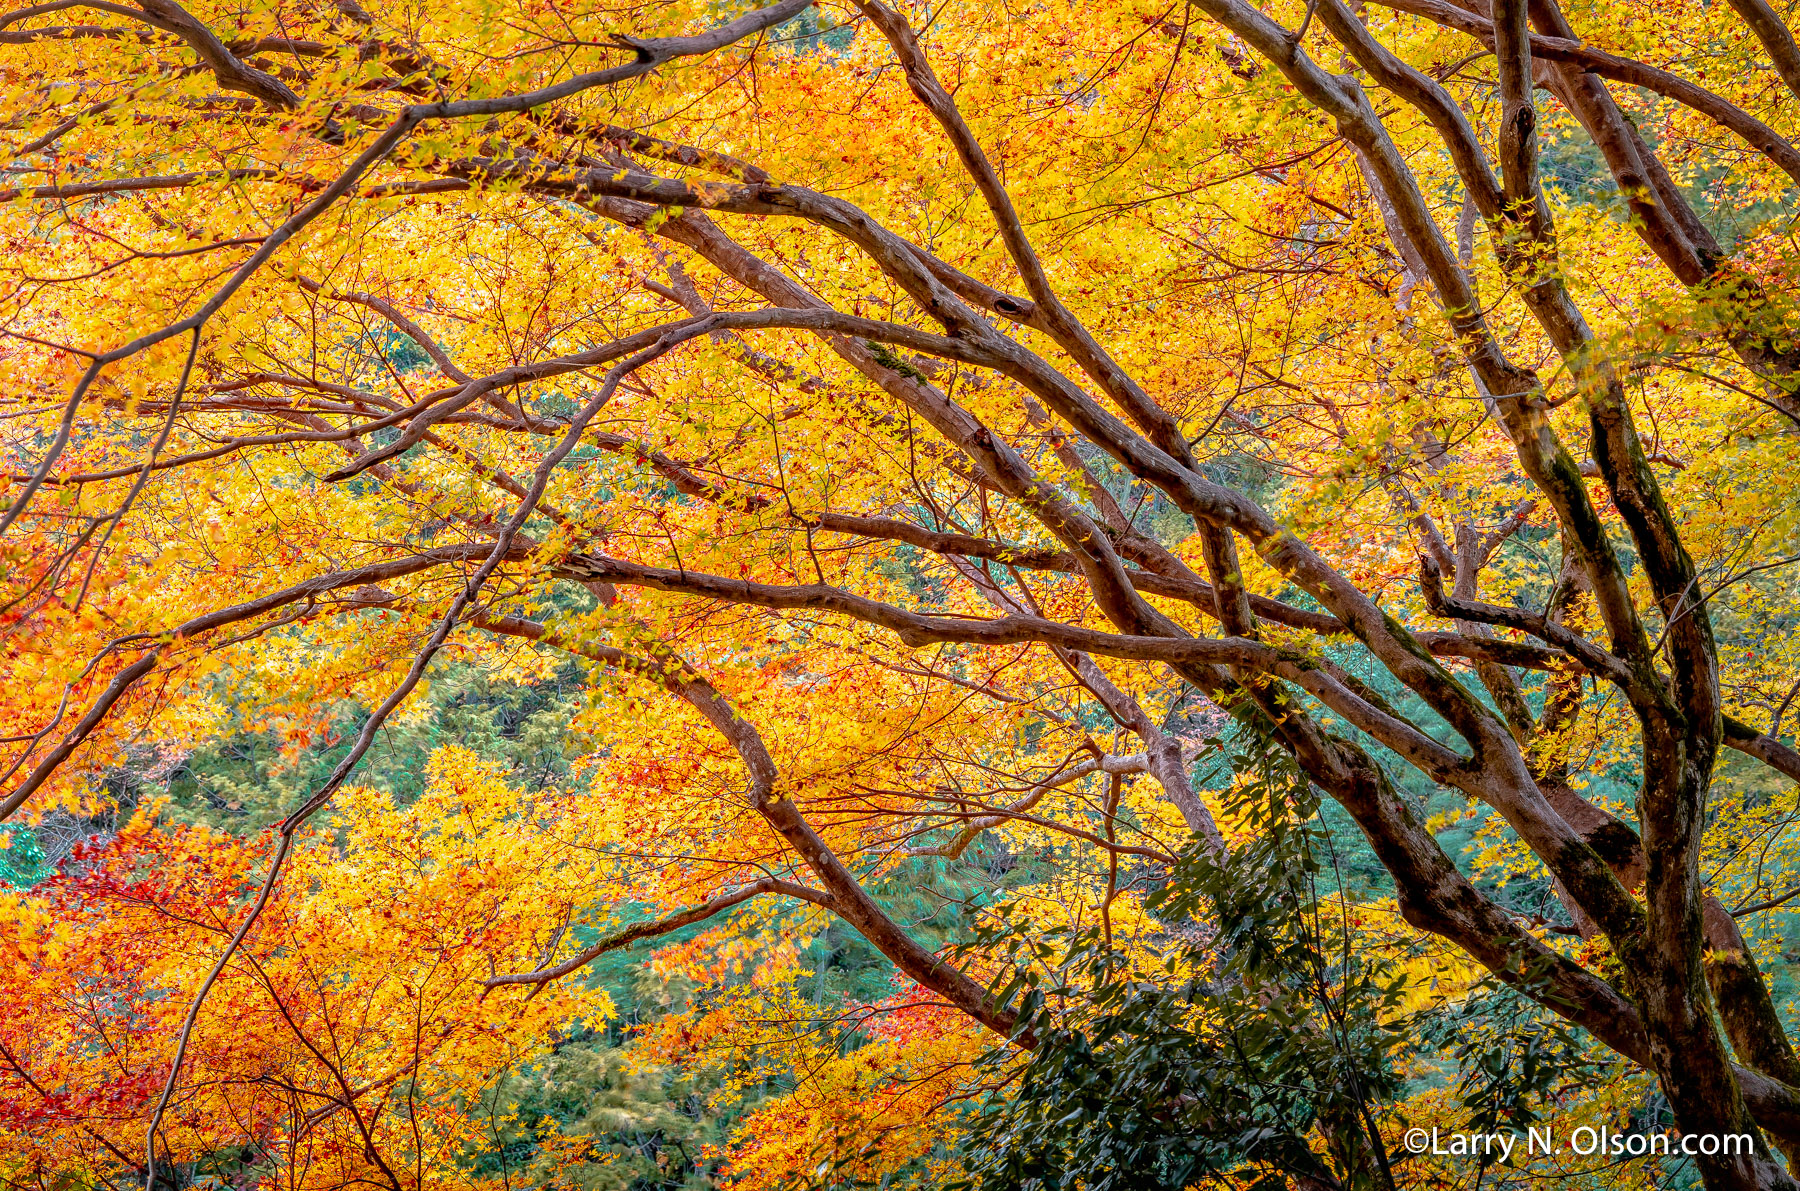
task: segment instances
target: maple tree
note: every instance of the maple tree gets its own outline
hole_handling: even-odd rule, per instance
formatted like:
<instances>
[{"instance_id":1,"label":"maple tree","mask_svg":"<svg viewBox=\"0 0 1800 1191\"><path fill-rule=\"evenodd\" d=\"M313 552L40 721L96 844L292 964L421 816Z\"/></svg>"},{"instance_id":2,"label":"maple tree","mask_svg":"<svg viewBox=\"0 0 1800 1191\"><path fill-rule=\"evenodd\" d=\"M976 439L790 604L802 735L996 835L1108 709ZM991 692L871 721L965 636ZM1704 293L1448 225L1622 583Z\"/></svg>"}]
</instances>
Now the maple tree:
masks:
<instances>
[{"instance_id":1,"label":"maple tree","mask_svg":"<svg viewBox=\"0 0 1800 1191\"><path fill-rule=\"evenodd\" d=\"M1185 862L1228 866L1271 825L1227 796L1290 766L1280 805L1304 820L1317 790L1367 841L1371 881L1329 893L1398 956L1428 938L1460 991L1482 972L1654 1079L1684 1134L1755 1134L1756 1150L1694 1158L1706 1187L1786 1187L1800 1146L1800 1062L1744 922L1788 904L1795 681L1792 460L1800 402L1791 210L1800 52L1771 4L1547 0L1220 1L922 5L515 0L470 4L48 2L0 14L7 167L4 327L5 817L93 812L121 771L169 782L174 755L236 732L330 761L237 837L174 821L157 800L6 906L4 1177L158 1178L224 1149L272 1185L511 1183L513 1171L472 1173L480 1088L610 1006L579 973L609 953L699 927L656 961L729 992L647 1028L643 1053L695 1068L721 1055L810 1074L747 1120L734 1152L747 1178L794 1186L827 1148L876 1180L910 1162L942 1178L943 1103L969 1093L983 1047L1027 1064L1061 1035L1014 983L1005 947L952 950L897 913L882 888L932 864L1036 857L1021 903L1040 930L1099 931L1105 950L1161 947L1154 889ZM356 780L456 663L520 687L572 675L587 697L549 712L583 742L572 765L528 779L442 747L407 803ZM908 982L858 1008L874 1041L850 1054L778 1027L806 1016L804 948L829 923L854 932ZM1301 1181L1394 1185L1378 1122L1325 1117ZM1252 738L1272 750L1211 791L1194 767ZM579 1142L545 1136L546 1161L584 1161Z\"/></svg>"}]
</instances>

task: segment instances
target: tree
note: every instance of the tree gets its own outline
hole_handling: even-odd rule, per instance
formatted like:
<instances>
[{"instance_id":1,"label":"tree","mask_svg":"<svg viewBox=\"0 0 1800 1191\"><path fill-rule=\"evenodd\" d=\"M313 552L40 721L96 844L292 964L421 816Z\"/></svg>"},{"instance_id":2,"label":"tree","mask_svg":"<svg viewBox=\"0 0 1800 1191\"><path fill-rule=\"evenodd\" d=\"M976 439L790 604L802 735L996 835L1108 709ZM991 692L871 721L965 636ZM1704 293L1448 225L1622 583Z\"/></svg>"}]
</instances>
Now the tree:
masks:
<instances>
[{"instance_id":1,"label":"tree","mask_svg":"<svg viewBox=\"0 0 1800 1191\"><path fill-rule=\"evenodd\" d=\"M489 767L464 750L447 750L434 761L426 793L406 812L367 791L345 799L332 823L335 846L315 846L296 856L285 888L265 900L256 937L236 951L236 965L208 974L271 845L193 827L161 829L147 813L30 892L6 891L4 998L11 1011L0 1038L0 1063L11 1078L0 1111L0 1173L11 1186L62 1179L102 1185L110 1176L175 1188L213 1179L241 1186L275 1177L296 1186L415 1185L457 1177L465 1151L504 1129L499 1113L472 1112L467 1093L502 1080L519 1053L541 1051L574 1021L602 1025L614 1012L605 991L571 985L502 1014L482 1012L483 980L496 960L529 960L541 915L568 908L583 870L525 845L507 825L529 809L531 796L506 790ZM213 986L202 1016L188 1017L192 990L204 981ZM203 1075L165 1093L168 1073L177 1063ZM157 1129L154 1169L145 1148L147 1127ZM435 829L416 829L427 813Z\"/></svg>"},{"instance_id":2,"label":"tree","mask_svg":"<svg viewBox=\"0 0 1800 1191\"><path fill-rule=\"evenodd\" d=\"M869 886L908 861L962 855L984 837L1065 842L1088 864L1096 914L1168 865L1189 832L1222 856L1228 840L1189 771L1222 714L1271 739L1364 834L1408 921L1653 1074L1683 1132L1756 1134L1756 1152L1697 1159L1709 1188L1792 1186L1767 1144L1800 1155L1800 1063L1732 909L1780 900L1726 812L1758 787L1720 779L1726 749L1800 781L1782 724L1794 696L1791 453L1800 415L1792 246L1779 220L1718 236L1704 212L1783 206L1799 174L1794 37L1764 0L1708 8L1599 2L1572 20L1551 0L1035 5L970 4L934 15L884 6L524 3L371 10L355 3L37 5L0 17L10 154L5 537L9 770L0 812L90 801L109 766L239 716L304 735L344 699L369 709L340 761L281 818L194 1004L255 951L297 846L440 656L477 658L524 678L577 658L593 677L591 789L612 802L605 891L662 912L579 947L547 916L521 970L484 977L495 997L548 987L605 952L766 899L789 899L848 924L934 998L1024 1049L1037 1041L1011 1005L887 913ZM1457 866L1409 791L1467 798L1553 894L1581 953ZM1622 211L1577 204L1543 182L1546 146L1591 141ZM183 1086L176 1051L160 1099Z\"/></svg>"}]
</instances>

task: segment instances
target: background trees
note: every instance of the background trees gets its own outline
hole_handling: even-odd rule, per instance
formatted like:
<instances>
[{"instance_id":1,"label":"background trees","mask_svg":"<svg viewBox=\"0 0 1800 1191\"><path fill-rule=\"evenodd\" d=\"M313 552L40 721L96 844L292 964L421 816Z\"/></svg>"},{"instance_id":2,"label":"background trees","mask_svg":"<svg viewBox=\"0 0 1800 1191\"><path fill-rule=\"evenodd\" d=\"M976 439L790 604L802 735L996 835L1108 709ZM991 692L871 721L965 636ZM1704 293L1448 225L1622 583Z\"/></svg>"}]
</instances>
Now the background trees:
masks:
<instances>
[{"instance_id":1,"label":"background trees","mask_svg":"<svg viewBox=\"0 0 1800 1191\"><path fill-rule=\"evenodd\" d=\"M235 1146L229 1177L404 1186L454 1177L510 1180L521 1138L506 1075L606 1006L580 970L637 942L705 931L657 961L710 993L655 1021L637 1045L699 1079L791 1088L732 1134L746 1178L947 1178L949 1103L1051 1078L1058 1048L1232 1019L1231 982L1348 1064L1325 1112L1261 1103L1175 1129L1205 1143L1169 1179L1258 1165L1304 1183L1392 1184L1399 1056L1354 1034L1463 1004L1479 972L1574 1038L1653 1078L1676 1127L1800 1145L1800 1072L1772 984L1739 925L1788 903L1793 505L1787 467L1800 417L1789 272L1793 39L1767 5L1344 4L854 7L179 5L25 7L0 18L9 116L6 589L8 816L144 802L113 839L9 904L21 1032L6 1062L29 1109L8 1124L8 1178L180 1176ZM888 996L832 985L814 941L837 931L905 976ZM1769 1146L1697 1163L1709 1187L1789 1185ZM1463 1110L1542 1102L1563 1075L1516 1087L1461 1081ZM1028 941L1067 935L1063 961L971 928L1000 899ZM454 689L478 681L500 732L474 743ZM530 1162L592 1167L592 1153L539 1132ZM1246 887L1298 898L1288 919L1243 918ZM1633 1083L1579 1078L1589 1109Z\"/></svg>"}]
</instances>

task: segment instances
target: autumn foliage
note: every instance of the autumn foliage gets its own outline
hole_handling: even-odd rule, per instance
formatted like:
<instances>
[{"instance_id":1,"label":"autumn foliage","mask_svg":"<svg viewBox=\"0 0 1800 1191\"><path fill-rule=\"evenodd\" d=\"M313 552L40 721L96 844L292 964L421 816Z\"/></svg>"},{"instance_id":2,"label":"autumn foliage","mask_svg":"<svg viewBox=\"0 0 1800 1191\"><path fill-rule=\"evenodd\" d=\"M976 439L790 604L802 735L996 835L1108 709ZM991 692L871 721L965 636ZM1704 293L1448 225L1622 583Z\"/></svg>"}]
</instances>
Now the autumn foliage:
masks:
<instances>
[{"instance_id":1,"label":"autumn foliage","mask_svg":"<svg viewBox=\"0 0 1800 1191\"><path fill-rule=\"evenodd\" d=\"M1022 1187L1071 1165L1093 1186L1435 1187L1550 1177L1607 1186L1791 1187L1800 1138L1787 911L1796 910L1800 347L1793 190L1800 180L1800 60L1789 14L1763 0L1247 0L913 3L518 0L412 5L335 0L65 1L0 12L0 461L0 820L0 1179L10 1188ZM1755 1135L1754 1151L1672 1167L1475 1171L1403 1151L1406 1125L1547 1121Z\"/></svg>"}]
</instances>

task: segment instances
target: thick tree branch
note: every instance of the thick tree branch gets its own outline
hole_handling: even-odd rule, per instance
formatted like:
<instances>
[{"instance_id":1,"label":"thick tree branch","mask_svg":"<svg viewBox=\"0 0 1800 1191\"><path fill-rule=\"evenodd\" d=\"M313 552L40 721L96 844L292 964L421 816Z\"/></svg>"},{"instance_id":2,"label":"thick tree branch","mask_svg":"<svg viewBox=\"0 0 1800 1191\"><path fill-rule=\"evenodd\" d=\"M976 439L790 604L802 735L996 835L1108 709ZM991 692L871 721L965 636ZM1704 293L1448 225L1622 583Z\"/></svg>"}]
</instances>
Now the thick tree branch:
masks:
<instances>
[{"instance_id":1,"label":"thick tree branch","mask_svg":"<svg viewBox=\"0 0 1800 1191\"><path fill-rule=\"evenodd\" d=\"M1800 183L1800 150L1764 123L1718 95L1666 71L1564 38L1532 33L1528 42L1532 56L1553 62L1564 63L1628 85L1639 86L1693 108L1733 132ZM1496 31L1491 20L1442 0L1373 0L1377 4L1427 18L1436 23L1469 34L1493 49ZM1732 0L1733 6L1753 0Z\"/></svg>"}]
</instances>

